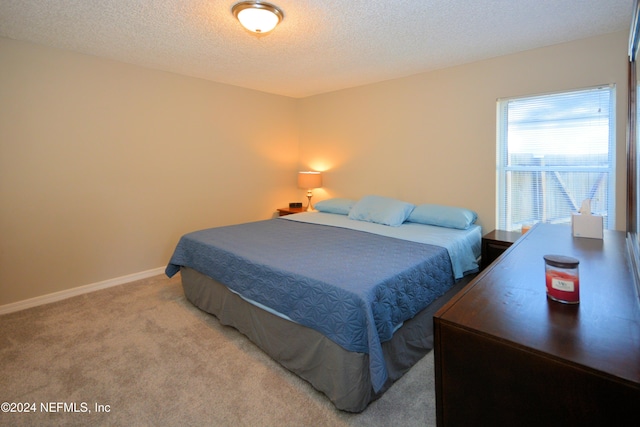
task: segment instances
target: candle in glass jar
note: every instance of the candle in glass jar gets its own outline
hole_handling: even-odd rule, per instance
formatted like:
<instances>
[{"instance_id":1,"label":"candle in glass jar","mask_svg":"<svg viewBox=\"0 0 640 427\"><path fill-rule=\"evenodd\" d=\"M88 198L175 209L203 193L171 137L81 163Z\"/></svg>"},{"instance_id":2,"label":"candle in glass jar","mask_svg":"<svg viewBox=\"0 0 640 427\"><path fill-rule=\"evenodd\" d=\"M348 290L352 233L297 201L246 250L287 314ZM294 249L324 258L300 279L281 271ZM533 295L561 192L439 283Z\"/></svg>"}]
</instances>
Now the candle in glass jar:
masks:
<instances>
[{"instance_id":1,"label":"candle in glass jar","mask_svg":"<svg viewBox=\"0 0 640 427\"><path fill-rule=\"evenodd\" d=\"M579 261L571 257L560 255L544 255L545 265L546 288L548 298L562 303L575 304L579 303L580 297L579 274L578 269Z\"/></svg>"}]
</instances>

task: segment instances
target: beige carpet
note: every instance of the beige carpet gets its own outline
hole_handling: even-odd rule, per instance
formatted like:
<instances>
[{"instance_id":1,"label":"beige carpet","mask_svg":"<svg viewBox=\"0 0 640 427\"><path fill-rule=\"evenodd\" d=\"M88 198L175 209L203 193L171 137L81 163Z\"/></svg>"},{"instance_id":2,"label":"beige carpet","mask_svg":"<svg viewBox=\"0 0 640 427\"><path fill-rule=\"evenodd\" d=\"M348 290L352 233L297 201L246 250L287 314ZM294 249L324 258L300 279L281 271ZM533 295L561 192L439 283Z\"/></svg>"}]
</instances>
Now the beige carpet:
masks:
<instances>
[{"instance_id":1,"label":"beige carpet","mask_svg":"<svg viewBox=\"0 0 640 427\"><path fill-rule=\"evenodd\" d=\"M339 411L320 393L272 360L234 329L220 325L216 318L199 311L186 301L177 275L172 279L160 276L123 285L23 311L0 316L0 402L13 403L8 408L24 412L4 412L8 406L3 403L0 425L20 425L199 426L435 426L435 400L432 353L428 354L384 395L359 415Z\"/></svg>"}]
</instances>

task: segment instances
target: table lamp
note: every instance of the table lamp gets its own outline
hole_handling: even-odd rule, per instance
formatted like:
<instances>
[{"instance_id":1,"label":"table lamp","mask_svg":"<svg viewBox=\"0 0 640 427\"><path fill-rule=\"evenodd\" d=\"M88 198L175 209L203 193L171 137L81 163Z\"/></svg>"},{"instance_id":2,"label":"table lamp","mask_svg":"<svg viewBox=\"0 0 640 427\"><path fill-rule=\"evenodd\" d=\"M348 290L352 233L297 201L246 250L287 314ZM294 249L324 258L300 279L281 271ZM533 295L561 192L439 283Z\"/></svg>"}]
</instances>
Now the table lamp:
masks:
<instances>
[{"instance_id":1,"label":"table lamp","mask_svg":"<svg viewBox=\"0 0 640 427\"><path fill-rule=\"evenodd\" d=\"M302 189L306 189L307 191L308 205L306 211L315 211L311 203L312 193L312 189L316 188L320 188L322 185L322 176L320 172L308 171L302 171L298 173L298 187Z\"/></svg>"}]
</instances>

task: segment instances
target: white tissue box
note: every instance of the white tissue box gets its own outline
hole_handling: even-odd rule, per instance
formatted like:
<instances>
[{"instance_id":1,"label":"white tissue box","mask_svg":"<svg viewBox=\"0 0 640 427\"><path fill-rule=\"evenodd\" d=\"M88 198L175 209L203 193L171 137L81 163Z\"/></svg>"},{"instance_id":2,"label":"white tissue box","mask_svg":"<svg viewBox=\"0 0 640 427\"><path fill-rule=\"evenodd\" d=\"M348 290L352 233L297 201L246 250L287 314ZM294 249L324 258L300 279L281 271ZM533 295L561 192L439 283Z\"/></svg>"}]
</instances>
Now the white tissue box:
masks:
<instances>
[{"instance_id":1,"label":"white tissue box","mask_svg":"<svg viewBox=\"0 0 640 427\"><path fill-rule=\"evenodd\" d=\"M572 214L572 232L574 237L579 237L603 239L603 217L599 215L592 215Z\"/></svg>"}]
</instances>

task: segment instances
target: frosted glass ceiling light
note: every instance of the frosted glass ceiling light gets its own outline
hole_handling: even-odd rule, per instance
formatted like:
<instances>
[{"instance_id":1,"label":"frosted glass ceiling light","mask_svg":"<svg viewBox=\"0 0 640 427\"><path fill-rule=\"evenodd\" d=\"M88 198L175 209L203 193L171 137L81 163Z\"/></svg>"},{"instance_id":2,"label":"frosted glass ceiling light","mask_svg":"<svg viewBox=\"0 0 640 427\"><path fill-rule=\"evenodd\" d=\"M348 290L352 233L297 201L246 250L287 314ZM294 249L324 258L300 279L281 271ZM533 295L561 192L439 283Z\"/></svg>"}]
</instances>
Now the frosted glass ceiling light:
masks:
<instances>
[{"instance_id":1,"label":"frosted glass ceiling light","mask_svg":"<svg viewBox=\"0 0 640 427\"><path fill-rule=\"evenodd\" d=\"M257 1L246 1L235 4L232 8L232 13L247 30L260 34L266 33L274 29L283 18L283 12L277 7L268 3Z\"/></svg>"}]
</instances>

